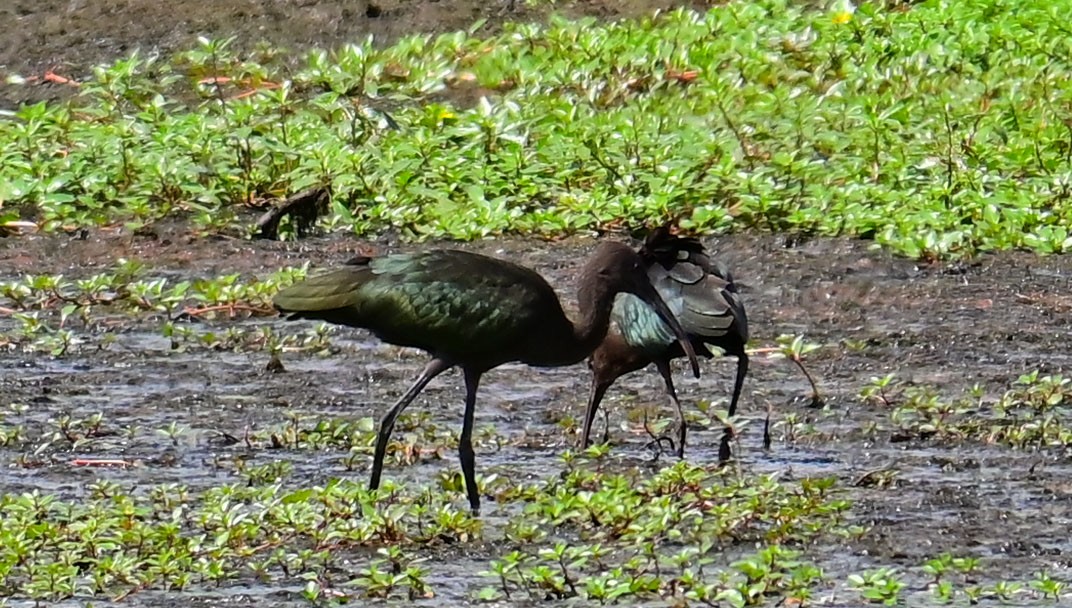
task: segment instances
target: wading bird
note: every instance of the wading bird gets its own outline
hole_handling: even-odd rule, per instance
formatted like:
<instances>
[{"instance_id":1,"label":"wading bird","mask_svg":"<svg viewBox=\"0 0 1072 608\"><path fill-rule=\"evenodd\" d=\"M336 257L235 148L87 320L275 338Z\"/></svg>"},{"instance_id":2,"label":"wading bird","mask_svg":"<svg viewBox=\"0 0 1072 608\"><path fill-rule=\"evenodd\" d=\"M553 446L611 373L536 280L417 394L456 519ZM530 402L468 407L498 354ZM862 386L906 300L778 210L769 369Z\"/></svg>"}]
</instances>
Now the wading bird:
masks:
<instances>
[{"instance_id":1,"label":"wading bird","mask_svg":"<svg viewBox=\"0 0 1072 608\"><path fill-rule=\"evenodd\" d=\"M577 282L579 319L575 324L565 314L552 287L535 271L506 261L464 251L438 250L374 258L360 257L335 270L308 278L279 292L272 303L291 318L315 319L369 330L384 342L424 350L432 357L410 388L386 413L380 423L369 487L373 490L379 486L385 452L396 419L434 377L455 366L461 367L467 389L459 452L469 502L474 514L479 514L479 496L475 478L472 436L476 395L482 374L507 362L520 362L537 367L565 366L581 362L602 342L607 332L615 295L624 291L646 303L666 323L667 331L678 336L684 353L689 355L694 375L699 378L698 362L685 332L649 280L640 256L624 244L608 242L601 244L582 270Z\"/></svg>"},{"instance_id":2,"label":"wading bird","mask_svg":"<svg viewBox=\"0 0 1072 608\"><path fill-rule=\"evenodd\" d=\"M730 272L711 257L697 239L674 236L665 225L651 232L639 252L651 282L684 328L696 353L709 359L714 356L706 345L716 346L739 360L729 411L731 417L735 412L748 367L748 357L744 349L748 339L748 325L745 310ZM581 448L587 448L594 415L608 388L620 377L654 362L663 379L674 408L678 427L676 451L678 457L683 457L687 427L671 376L671 361L685 354L672 331L648 305L629 294L617 295L612 314L613 327L588 361L593 375L589 401L584 422Z\"/></svg>"}]
</instances>

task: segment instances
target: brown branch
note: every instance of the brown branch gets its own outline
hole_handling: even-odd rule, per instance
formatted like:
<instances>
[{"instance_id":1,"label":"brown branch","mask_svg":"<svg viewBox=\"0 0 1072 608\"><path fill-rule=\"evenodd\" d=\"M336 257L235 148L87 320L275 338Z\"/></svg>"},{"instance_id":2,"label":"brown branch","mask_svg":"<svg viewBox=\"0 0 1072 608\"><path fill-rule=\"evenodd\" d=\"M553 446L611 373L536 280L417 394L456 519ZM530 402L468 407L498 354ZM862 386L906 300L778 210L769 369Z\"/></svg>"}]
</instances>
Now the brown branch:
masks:
<instances>
[{"instance_id":1,"label":"brown branch","mask_svg":"<svg viewBox=\"0 0 1072 608\"><path fill-rule=\"evenodd\" d=\"M133 466L133 463L129 461L118 459L75 459L68 463L74 466L110 467L111 466L128 467Z\"/></svg>"},{"instance_id":2,"label":"brown branch","mask_svg":"<svg viewBox=\"0 0 1072 608\"><path fill-rule=\"evenodd\" d=\"M198 317L202 315L216 312L227 311L230 318L234 318L237 311L248 312L265 316L273 314L276 312L273 308L260 307L242 304L223 304L203 307L186 307L179 316Z\"/></svg>"},{"instance_id":3,"label":"brown branch","mask_svg":"<svg viewBox=\"0 0 1072 608\"><path fill-rule=\"evenodd\" d=\"M293 195L263 214L256 224L257 231L253 234L254 238L278 240L279 223L284 217L293 216L298 235L303 235L310 230L318 217L327 211L329 192L327 188L322 187L312 189Z\"/></svg>"}]
</instances>

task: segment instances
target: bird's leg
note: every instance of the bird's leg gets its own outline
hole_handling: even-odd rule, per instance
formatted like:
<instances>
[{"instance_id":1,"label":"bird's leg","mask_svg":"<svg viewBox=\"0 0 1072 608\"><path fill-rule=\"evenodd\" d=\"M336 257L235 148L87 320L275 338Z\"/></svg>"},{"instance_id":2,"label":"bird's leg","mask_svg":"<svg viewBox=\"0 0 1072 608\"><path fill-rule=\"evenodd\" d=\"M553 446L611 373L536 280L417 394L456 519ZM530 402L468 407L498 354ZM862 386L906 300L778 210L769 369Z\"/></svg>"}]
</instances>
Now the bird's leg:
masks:
<instances>
[{"instance_id":1,"label":"bird's leg","mask_svg":"<svg viewBox=\"0 0 1072 608\"><path fill-rule=\"evenodd\" d=\"M599 383L593 380L590 391L590 396L585 417L580 445L581 450L587 449L590 443L589 439L595 413L605 394L610 385L609 383ZM609 432L609 421L604 432L604 443L606 443ZM604 407L604 415L606 416L606 410Z\"/></svg>"},{"instance_id":2,"label":"bird's leg","mask_svg":"<svg viewBox=\"0 0 1072 608\"><path fill-rule=\"evenodd\" d=\"M385 453L390 436L397 418L402 412L426 386L430 381L443 372L451 368L453 364L443 359L435 358L428 363L416 380L407 391L391 408L381 419L374 456L373 466L369 486L370 491L379 487Z\"/></svg>"},{"instance_id":3,"label":"bird's leg","mask_svg":"<svg viewBox=\"0 0 1072 608\"><path fill-rule=\"evenodd\" d=\"M672 371L668 360L655 361L657 368L664 380L667 392L670 398L675 411L675 415L678 427L677 431L676 454L677 458L683 458L684 454L685 441L687 432L687 424L672 381Z\"/></svg>"},{"instance_id":4,"label":"bird's leg","mask_svg":"<svg viewBox=\"0 0 1072 608\"><path fill-rule=\"evenodd\" d=\"M465 409L463 419L463 425L459 445L459 454L468 497L473 515L479 516L480 501L478 488L475 476L475 456L472 444L472 434L474 423L476 394L482 372L474 371L465 367L464 374L466 389Z\"/></svg>"},{"instance_id":5,"label":"bird's leg","mask_svg":"<svg viewBox=\"0 0 1072 608\"><path fill-rule=\"evenodd\" d=\"M732 457L731 441L733 440L734 435L733 427L727 426L724 431L723 436L721 439L718 457L719 464L723 464L729 461Z\"/></svg>"},{"instance_id":6,"label":"bird's leg","mask_svg":"<svg viewBox=\"0 0 1072 608\"><path fill-rule=\"evenodd\" d=\"M749 359L743 348L737 355L738 360L737 369L733 392L728 414L732 417L735 413L740 395L742 390L744 380L749 367Z\"/></svg>"}]
</instances>

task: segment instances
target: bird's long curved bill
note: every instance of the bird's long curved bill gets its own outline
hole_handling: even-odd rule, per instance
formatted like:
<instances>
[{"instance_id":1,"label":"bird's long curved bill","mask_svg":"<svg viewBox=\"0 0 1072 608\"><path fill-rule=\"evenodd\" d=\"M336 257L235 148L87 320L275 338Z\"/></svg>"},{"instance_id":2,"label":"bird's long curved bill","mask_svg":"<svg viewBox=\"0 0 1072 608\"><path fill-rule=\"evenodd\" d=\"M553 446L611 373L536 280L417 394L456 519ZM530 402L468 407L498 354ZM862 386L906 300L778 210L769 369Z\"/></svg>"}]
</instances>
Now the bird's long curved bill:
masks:
<instances>
[{"instance_id":1,"label":"bird's long curved bill","mask_svg":"<svg viewBox=\"0 0 1072 608\"><path fill-rule=\"evenodd\" d=\"M684 329L675 316L653 286L647 285L642 294L636 294L649 304L664 322L666 322L677 337L690 363L695 379L700 377L699 364L693 347Z\"/></svg>"}]
</instances>

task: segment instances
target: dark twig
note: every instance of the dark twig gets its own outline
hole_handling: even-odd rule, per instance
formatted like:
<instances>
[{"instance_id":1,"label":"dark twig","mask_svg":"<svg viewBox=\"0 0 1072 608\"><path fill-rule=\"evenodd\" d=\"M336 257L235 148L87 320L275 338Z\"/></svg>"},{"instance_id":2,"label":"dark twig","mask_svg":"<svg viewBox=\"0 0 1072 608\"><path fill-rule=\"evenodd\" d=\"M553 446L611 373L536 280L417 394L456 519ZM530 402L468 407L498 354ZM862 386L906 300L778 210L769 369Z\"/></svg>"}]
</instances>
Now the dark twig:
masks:
<instances>
[{"instance_id":1,"label":"dark twig","mask_svg":"<svg viewBox=\"0 0 1072 608\"><path fill-rule=\"evenodd\" d=\"M330 193L326 187L312 189L293 195L263 214L256 224L257 230L254 234L254 238L269 239L278 239L278 230L280 221L285 217L293 217L298 235L303 235L310 231L320 215L326 212Z\"/></svg>"}]
</instances>

